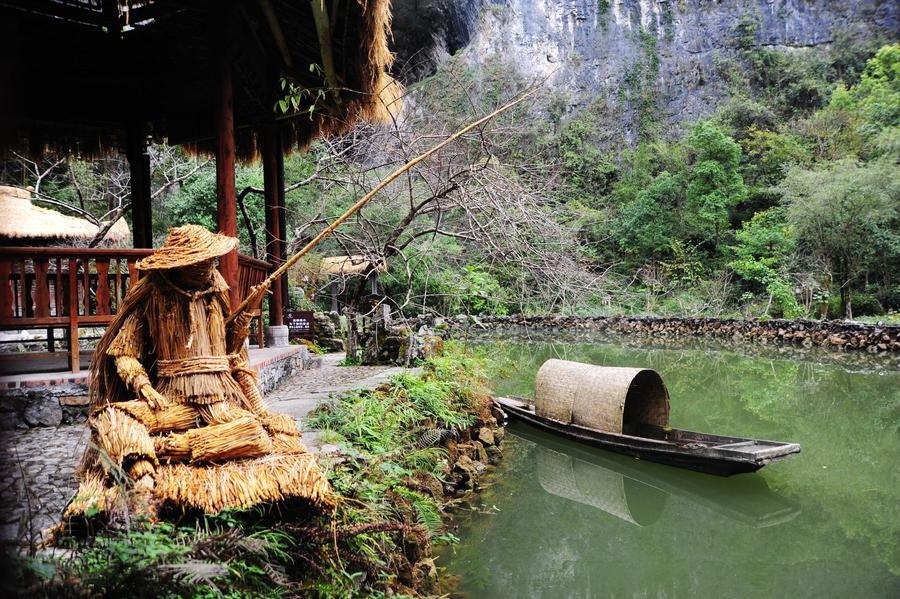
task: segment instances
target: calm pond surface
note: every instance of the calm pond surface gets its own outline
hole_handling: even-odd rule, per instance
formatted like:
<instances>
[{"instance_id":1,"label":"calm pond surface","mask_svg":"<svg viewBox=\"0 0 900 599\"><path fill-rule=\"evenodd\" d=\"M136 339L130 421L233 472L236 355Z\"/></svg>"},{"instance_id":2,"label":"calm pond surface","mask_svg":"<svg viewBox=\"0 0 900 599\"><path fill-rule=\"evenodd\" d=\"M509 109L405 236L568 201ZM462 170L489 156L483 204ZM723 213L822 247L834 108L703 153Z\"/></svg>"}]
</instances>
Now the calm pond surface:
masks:
<instances>
[{"instance_id":1,"label":"calm pond surface","mask_svg":"<svg viewBox=\"0 0 900 599\"><path fill-rule=\"evenodd\" d=\"M631 345L608 339L592 342L490 341L492 354L512 359L519 368L495 385L499 395L533 396L534 374L546 358L557 357L603 365L651 367L661 372L671 394L671 426L691 430L799 442L802 453L754 473L722 478L640 461L566 441L516 422L507 429L503 460L471 511L461 511L456 519L458 544L442 550L438 563L461 580L456 597L899 597L900 591L900 485L897 463L900 452L900 374L893 362L865 359L845 368L840 354L807 354L801 357L745 353L723 346L668 347Z\"/></svg>"}]
</instances>

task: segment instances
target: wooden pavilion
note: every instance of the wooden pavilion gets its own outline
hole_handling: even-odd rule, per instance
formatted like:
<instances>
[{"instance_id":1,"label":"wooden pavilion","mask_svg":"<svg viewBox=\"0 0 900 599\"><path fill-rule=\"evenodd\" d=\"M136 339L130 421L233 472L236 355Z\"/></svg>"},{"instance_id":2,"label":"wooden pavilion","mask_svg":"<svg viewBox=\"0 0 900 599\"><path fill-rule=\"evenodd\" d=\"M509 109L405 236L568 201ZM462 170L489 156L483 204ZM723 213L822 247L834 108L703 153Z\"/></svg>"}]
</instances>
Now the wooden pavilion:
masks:
<instances>
[{"instance_id":1,"label":"wooden pavilion","mask_svg":"<svg viewBox=\"0 0 900 599\"><path fill-rule=\"evenodd\" d=\"M284 256L284 152L303 147L320 134L341 134L358 119L384 120L398 94L388 71L392 60L387 41L390 23L389 0L0 0L0 159L14 151L37 157L49 151L90 156L116 151L126 153L130 166L134 250L58 250L51 248L0 248L0 329L60 327L69 330L70 367L78 370L78 325L106 325L137 272L130 266L151 248L150 165L147 149L149 142L181 144L196 152L214 154L216 161L217 219L219 231L237 236L234 161L261 157L264 169L267 246L266 263L232 253L220 260L220 270L231 287L233 305ZM281 326L286 286L278 280L269 301L270 325ZM294 91L298 103L276 111L287 90Z\"/></svg>"}]
</instances>

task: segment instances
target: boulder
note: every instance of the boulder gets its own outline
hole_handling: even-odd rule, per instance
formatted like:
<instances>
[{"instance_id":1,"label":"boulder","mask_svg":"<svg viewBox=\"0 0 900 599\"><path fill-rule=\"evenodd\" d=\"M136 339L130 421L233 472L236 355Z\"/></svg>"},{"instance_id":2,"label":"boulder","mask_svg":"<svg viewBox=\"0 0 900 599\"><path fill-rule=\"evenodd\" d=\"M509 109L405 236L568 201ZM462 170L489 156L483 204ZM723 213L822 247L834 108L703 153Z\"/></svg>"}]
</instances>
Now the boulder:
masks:
<instances>
[{"instance_id":1,"label":"boulder","mask_svg":"<svg viewBox=\"0 0 900 599\"><path fill-rule=\"evenodd\" d=\"M30 426L40 426L55 427L61 424L63 416L62 408L59 403L58 399L51 397L36 399L29 402L24 411L24 420Z\"/></svg>"},{"instance_id":2,"label":"boulder","mask_svg":"<svg viewBox=\"0 0 900 599\"><path fill-rule=\"evenodd\" d=\"M489 428L485 426L479 429L477 435L479 441L485 445L495 445L495 436L493 431Z\"/></svg>"}]
</instances>

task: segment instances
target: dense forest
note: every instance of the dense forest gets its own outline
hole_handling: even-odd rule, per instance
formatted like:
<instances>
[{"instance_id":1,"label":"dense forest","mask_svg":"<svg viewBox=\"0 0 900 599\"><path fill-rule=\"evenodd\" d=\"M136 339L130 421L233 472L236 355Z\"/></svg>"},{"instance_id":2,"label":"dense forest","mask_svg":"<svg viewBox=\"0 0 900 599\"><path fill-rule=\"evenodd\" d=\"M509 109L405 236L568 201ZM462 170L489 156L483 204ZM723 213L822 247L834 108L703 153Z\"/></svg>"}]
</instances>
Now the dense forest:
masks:
<instances>
[{"instance_id":1,"label":"dense forest","mask_svg":"<svg viewBox=\"0 0 900 599\"><path fill-rule=\"evenodd\" d=\"M900 45L844 40L804 52L790 52L755 43L757 23L748 17L734 26L735 51L716 57L714 77L727 87L727 98L712 115L672 127L654 82L660 77L656 36L639 29L642 56L631 64L621 85L588 103L573 103L565 91L526 78L500 56L491 56L478 69L458 55L448 58L431 75L409 85L393 124L360 126L344 138L319 142L286 158L289 249L296 249L398 165L447 134L535 85L539 89L532 99L398 181L292 275L293 304L329 306L318 260L325 255L363 255L371 269L387 268L381 280L392 308L407 313L566 313L895 319L900 305L900 170ZM100 221L128 214L128 170L123 156L94 160L58 156L38 164L19 157L2 165L3 182L33 186L38 197L65 204ZM215 168L209 158L189 156L178 147L152 146L154 233L160 242L169 226L192 222L215 226ZM264 255L261 165L239 165L242 252ZM315 110L314 103L288 88L275 111ZM346 301L361 309L367 288L356 279L344 280ZM616 123L623 106L635 114L637 129L629 141Z\"/></svg>"}]
</instances>

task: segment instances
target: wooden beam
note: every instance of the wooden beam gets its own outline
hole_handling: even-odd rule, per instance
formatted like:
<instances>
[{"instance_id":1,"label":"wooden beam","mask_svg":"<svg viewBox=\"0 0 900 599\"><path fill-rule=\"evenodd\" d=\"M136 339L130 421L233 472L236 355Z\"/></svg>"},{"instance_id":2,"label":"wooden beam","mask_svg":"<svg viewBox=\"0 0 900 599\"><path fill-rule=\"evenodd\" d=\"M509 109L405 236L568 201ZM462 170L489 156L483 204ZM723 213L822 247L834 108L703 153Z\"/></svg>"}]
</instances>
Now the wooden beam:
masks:
<instances>
[{"instance_id":1,"label":"wooden beam","mask_svg":"<svg viewBox=\"0 0 900 599\"><path fill-rule=\"evenodd\" d=\"M281 56L283 63L288 67L293 67L292 57L289 49L279 21L270 0L257 0L263 13L270 31Z\"/></svg>"},{"instance_id":2,"label":"wooden beam","mask_svg":"<svg viewBox=\"0 0 900 599\"><path fill-rule=\"evenodd\" d=\"M215 88L214 113L216 137L216 177L217 221L219 232L237 238L237 208L235 184L235 149L234 126L233 83L231 53L227 42L229 29L226 17L218 32L221 37L216 45L218 63L217 67L217 84ZM237 306L242 298L239 297L239 277L238 256L237 249L221 257L219 261L219 270L230 288L229 295L232 306Z\"/></svg>"},{"instance_id":3,"label":"wooden beam","mask_svg":"<svg viewBox=\"0 0 900 599\"><path fill-rule=\"evenodd\" d=\"M135 248L153 248L152 232L150 158L148 154L144 126L136 124L129 128L127 136L127 156L130 168L131 201L133 244Z\"/></svg>"},{"instance_id":4,"label":"wooden beam","mask_svg":"<svg viewBox=\"0 0 900 599\"><path fill-rule=\"evenodd\" d=\"M322 67L326 82L335 102L339 107L342 103L339 90L333 55L331 32L331 24L325 4L325 0L310 0L314 20L316 28L322 62Z\"/></svg>"},{"instance_id":5,"label":"wooden beam","mask_svg":"<svg viewBox=\"0 0 900 599\"><path fill-rule=\"evenodd\" d=\"M265 212L266 232L266 258L268 262L276 266L283 260L283 239L279 214L279 191L278 156L281 152L281 146L277 131L273 125L263 130L262 139L262 154L264 177ZM274 280L271 288L272 293L269 297L269 326L283 326L283 303L282 288L284 284L284 277L280 277Z\"/></svg>"}]
</instances>

